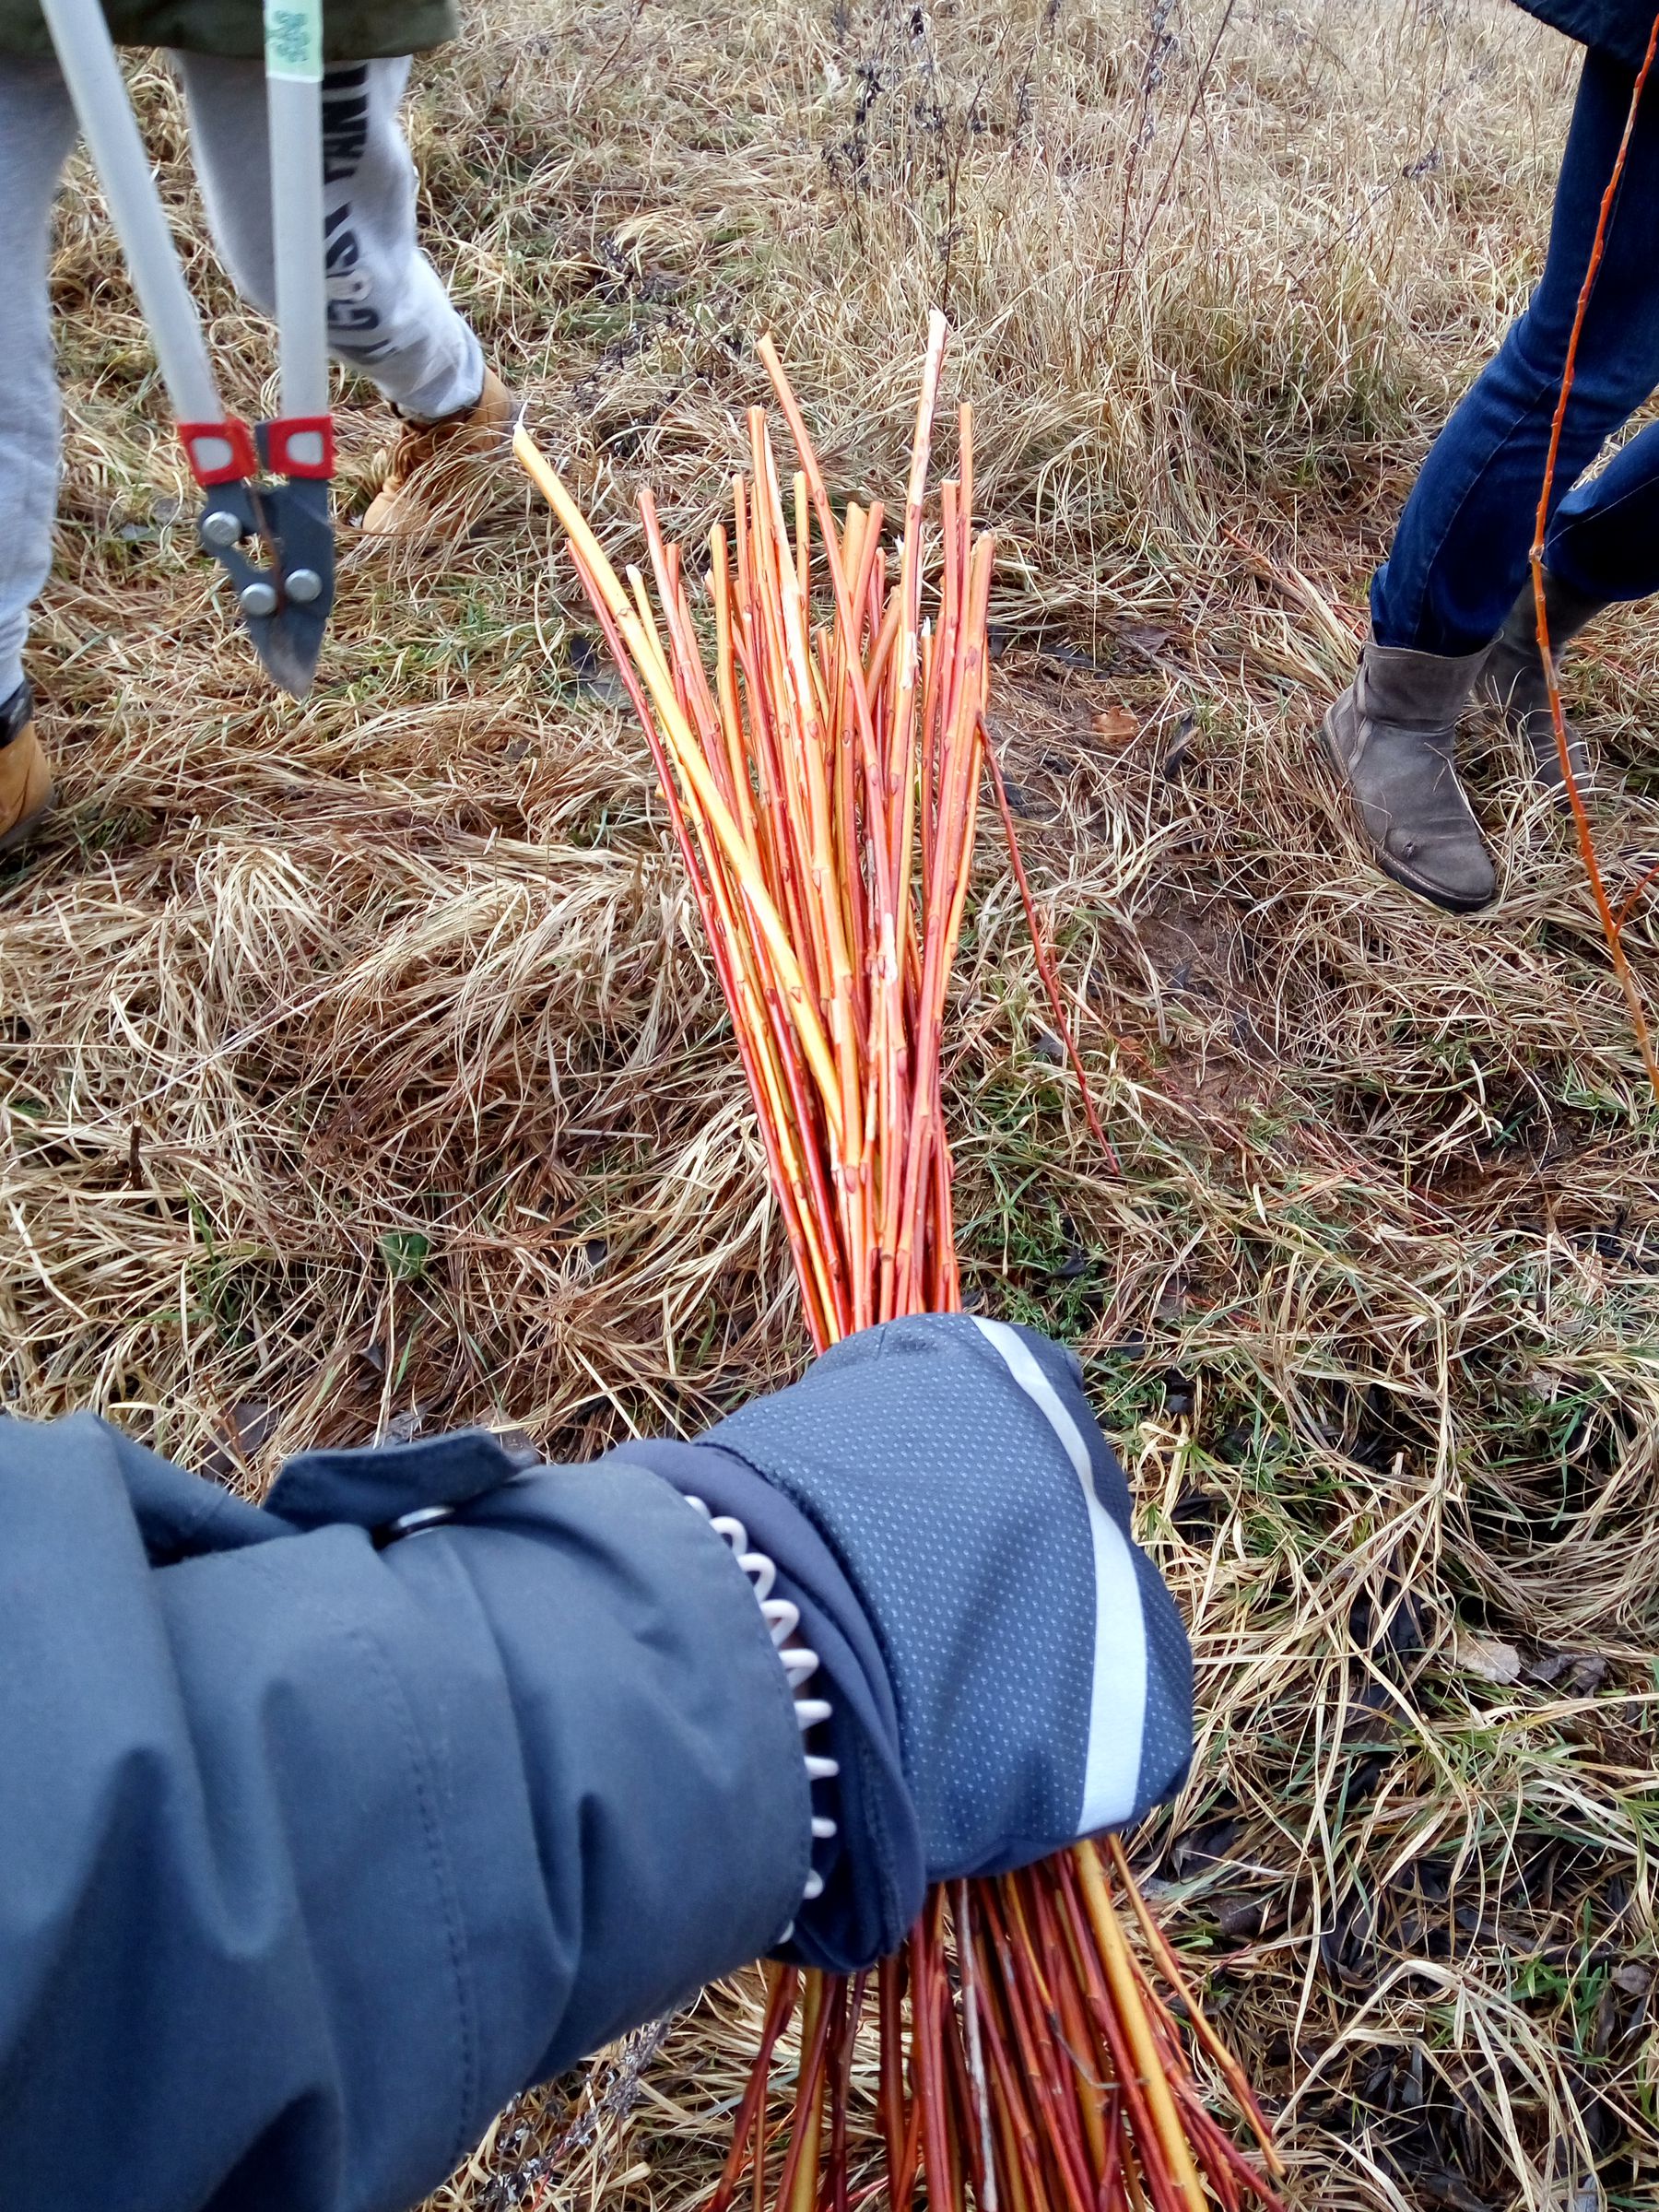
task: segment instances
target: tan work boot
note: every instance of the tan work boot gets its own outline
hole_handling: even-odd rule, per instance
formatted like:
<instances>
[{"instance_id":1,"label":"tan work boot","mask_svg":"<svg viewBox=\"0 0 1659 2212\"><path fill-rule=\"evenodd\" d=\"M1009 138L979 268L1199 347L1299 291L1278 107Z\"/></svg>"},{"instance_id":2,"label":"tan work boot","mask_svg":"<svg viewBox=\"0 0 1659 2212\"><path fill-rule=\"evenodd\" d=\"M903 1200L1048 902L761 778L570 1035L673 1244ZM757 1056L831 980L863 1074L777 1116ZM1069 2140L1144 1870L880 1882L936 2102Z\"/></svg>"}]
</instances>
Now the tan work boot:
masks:
<instances>
[{"instance_id":1,"label":"tan work boot","mask_svg":"<svg viewBox=\"0 0 1659 2212\"><path fill-rule=\"evenodd\" d=\"M360 527L364 534L418 541L441 535L465 521L468 494L474 490L482 469L506 451L520 412L520 402L488 368L477 406L433 423L405 421L390 452L383 486L364 515Z\"/></svg>"},{"instance_id":2,"label":"tan work boot","mask_svg":"<svg viewBox=\"0 0 1659 2212\"><path fill-rule=\"evenodd\" d=\"M0 702L0 856L14 852L27 841L54 804L57 796L35 727L32 691L26 681L6 702Z\"/></svg>"},{"instance_id":3,"label":"tan work boot","mask_svg":"<svg viewBox=\"0 0 1659 2212\"><path fill-rule=\"evenodd\" d=\"M1466 656L1446 656L1366 642L1356 680L1330 707L1319 735L1323 749L1352 795L1382 868L1397 882L1449 912L1466 912L1487 906L1496 895L1496 875L1454 766L1457 722L1485 665L1490 647Z\"/></svg>"},{"instance_id":4,"label":"tan work boot","mask_svg":"<svg viewBox=\"0 0 1659 2212\"><path fill-rule=\"evenodd\" d=\"M1542 654L1537 641L1535 603L1530 579L1521 592L1481 674L1478 691L1498 707L1507 726L1528 744L1538 782L1556 796L1558 806L1568 806ZM1585 597L1547 571L1544 579L1545 606L1552 653L1559 672L1565 647L1607 603ZM1566 743L1575 782L1583 794L1590 788L1591 762L1583 736L1569 721Z\"/></svg>"}]
</instances>

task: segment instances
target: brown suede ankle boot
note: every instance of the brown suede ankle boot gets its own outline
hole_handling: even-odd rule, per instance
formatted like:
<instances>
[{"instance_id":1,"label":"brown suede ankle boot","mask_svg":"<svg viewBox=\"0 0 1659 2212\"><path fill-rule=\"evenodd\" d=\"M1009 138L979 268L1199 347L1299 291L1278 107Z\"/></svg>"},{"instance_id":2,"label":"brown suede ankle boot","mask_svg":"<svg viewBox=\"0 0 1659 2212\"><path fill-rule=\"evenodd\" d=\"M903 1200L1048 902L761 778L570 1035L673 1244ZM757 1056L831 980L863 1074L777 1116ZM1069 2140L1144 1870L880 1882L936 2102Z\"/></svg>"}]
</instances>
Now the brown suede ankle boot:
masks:
<instances>
[{"instance_id":1,"label":"brown suede ankle boot","mask_svg":"<svg viewBox=\"0 0 1659 2212\"><path fill-rule=\"evenodd\" d=\"M27 681L6 700L0 703L0 856L16 851L29 840L54 804L56 796L46 759L36 731L32 692Z\"/></svg>"},{"instance_id":2,"label":"brown suede ankle boot","mask_svg":"<svg viewBox=\"0 0 1659 2212\"><path fill-rule=\"evenodd\" d=\"M1385 873L1406 888L1452 912L1472 912L1489 904L1496 892L1496 875L1455 769L1456 725L1491 649L1454 658L1366 642L1356 680L1329 708L1320 733L1322 748L1354 799L1360 820Z\"/></svg>"},{"instance_id":3,"label":"brown suede ankle boot","mask_svg":"<svg viewBox=\"0 0 1659 2212\"><path fill-rule=\"evenodd\" d=\"M427 542L465 526L468 500L484 470L507 452L520 410L519 401L488 368L480 397L475 406L435 423L404 422L389 453L382 487L365 513L360 527L364 535L390 536L415 543Z\"/></svg>"}]
</instances>

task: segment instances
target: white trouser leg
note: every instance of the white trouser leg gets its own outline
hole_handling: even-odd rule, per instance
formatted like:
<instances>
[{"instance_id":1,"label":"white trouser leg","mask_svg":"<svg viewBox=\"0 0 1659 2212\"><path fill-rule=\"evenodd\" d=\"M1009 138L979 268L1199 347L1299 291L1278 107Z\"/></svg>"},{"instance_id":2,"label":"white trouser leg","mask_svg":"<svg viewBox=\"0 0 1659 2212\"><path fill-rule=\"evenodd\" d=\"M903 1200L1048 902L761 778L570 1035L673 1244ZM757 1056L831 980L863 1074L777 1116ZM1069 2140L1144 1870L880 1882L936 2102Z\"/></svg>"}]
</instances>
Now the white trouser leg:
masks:
<instances>
[{"instance_id":1,"label":"white trouser leg","mask_svg":"<svg viewBox=\"0 0 1659 2212\"><path fill-rule=\"evenodd\" d=\"M324 86L324 222L331 350L337 360L364 373L406 415L434 420L476 404L484 379L481 349L417 241L415 171L397 116L411 66L406 58L331 66ZM193 147L210 224L225 264L244 298L269 313L274 291L264 75L261 63L175 54L189 109Z\"/></svg>"},{"instance_id":2,"label":"white trouser leg","mask_svg":"<svg viewBox=\"0 0 1659 2212\"><path fill-rule=\"evenodd\" d=\"M0 308L0 705L20 686L29 609L48 576L60 459L61 415L53 356L48 288L52 204L76 132L72 105L55 62L0 56L0 269L5 271L6 297Z\"/></svg>"}]
</instances>

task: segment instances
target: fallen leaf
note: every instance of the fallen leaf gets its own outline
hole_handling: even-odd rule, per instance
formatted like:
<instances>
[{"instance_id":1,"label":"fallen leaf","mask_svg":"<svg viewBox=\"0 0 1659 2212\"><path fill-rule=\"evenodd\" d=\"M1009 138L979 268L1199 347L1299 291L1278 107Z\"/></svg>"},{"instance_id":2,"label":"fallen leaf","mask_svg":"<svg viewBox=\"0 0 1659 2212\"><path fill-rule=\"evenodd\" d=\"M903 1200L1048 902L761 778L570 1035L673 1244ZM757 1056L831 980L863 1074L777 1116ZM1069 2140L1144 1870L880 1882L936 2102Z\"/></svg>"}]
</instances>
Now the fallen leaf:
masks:
<instances>
[{"instance_id":1,"label":"fallen leaf","mask_svg":"<svg viewBox=\"0 0 1659 2212\"><path fill-rule=\"evenodd\" d=\"M1182 716L1165 754L1162 765L1162 772L1166 780L1171 782L1179 781L1184 773L1196 728L1195 719L1190 712Z\"/></svg>"},{"instance_id":2,"label":"fallen leaf","mask_svg":"<svg viewBox=\"0 0 1659 2212\"><path fill-rule=\"evenodd\" d=\"M1261 1936L1269 1901L1260 1898L1247 1897L1234 1900L1223 1906L1217 1916L1218 1933L1229 1939L1253 1939Z\"/></svg>"},{"instance_id":3,"label":"fallen leaf","mask_svg":"<svg viewBox=\"0 0 1659 2212\"><path fill-rule=\"evenodd\" d=\"M1477 2195L1461 2176L1447 2169L1418 2169L1411 2175L1421 2201L1427 2205L1444 2208L1444 2212L1491 2212L1486 2200Z\"/></svg>"},{"instance_id":4,"label":"fallen leaf","mask_svg":"<svg viewBox=\"0 0 1659 2212\"><path fill-rule=\"evenodd\" d=\"M1521 1655L1515 1648L1495 1639L1475 1634L1464 1634L1457 1637L1454 1647L1454 1664L1460 1671L1498 1686L1511 1686L1519 1680L1523 1670Z\"/></svg>"},{"instance_id":5,"label":"fallen leaf","mask_svg":"<svg viewBox=\"0 0 1659 2212\"><path fill-rule=\"evenodd\" d=\"M1131 711L1122 707L1111 707L1095 711L1091 716L1091 726L1097 734L1113 743L1124 743L1135 737L1139 730L1138 720Z\"/></svg>"},{"instance_id":6,"label":"fallen leaf","mask_svg":"<svg viewBox=\"0 0 1659 2212\"><path fill-rule=\"evenodd\" d=\"M409 1230L393 1230L383 1233L378 1241L378 1247L394 1281L418 1280L424 1274L432 1248L430 1239L422 1232Z\"/></svg>"},{"instance_id":7,"label":"fallen leaf","mask_svg":"<svg viewBox=\"0 0 1659 2212\"><path fill-rule=\"evenodd\" d=\"M1524 1669L1527 1679L1545 1687L1559 1686L1570 1696L1590 1696L1600 1688L1609 1670L1609 1663L1603 1655L1558 1651L1546 1651Z\"/></svg>"},{"instance_id":8,"label":"fallen leaf","mask_svg":"<svg viewBox=\"0 0 1659 2212\"><path fill-rule=\"evenodd\" d=\"M1244 1833L1246 1823L1241 1816L1225 1815L1206 1822L1176 1841L1172 1854L1182 1877L1205 1866L1221 1865L1227 1861L1232 1847Z\"/></svg>"}]
</instances>

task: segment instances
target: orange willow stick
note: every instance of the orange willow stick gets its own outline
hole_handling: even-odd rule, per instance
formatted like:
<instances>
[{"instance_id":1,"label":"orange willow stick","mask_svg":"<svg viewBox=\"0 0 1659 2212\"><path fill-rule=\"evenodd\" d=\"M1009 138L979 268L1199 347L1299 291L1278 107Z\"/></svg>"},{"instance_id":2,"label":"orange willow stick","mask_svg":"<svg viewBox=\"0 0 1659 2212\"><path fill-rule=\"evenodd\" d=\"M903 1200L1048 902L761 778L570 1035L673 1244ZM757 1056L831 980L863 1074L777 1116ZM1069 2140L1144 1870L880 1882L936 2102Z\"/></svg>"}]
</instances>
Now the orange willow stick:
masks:
<instances>
[{"instance_id":1,"label":"orange willow stick","mask_svg":"<svg viewBox=\"0 0 1659 2212\"><path fill-rule=\"evenodd\" d=\"M863 1244L859 1174L862 1164L862 1093L852 1009L853 976L842 918L830 817L827 736L803 617L806 585L792 557L775 483L771 486L773 545L779 566L780 605L789 679L784 688L798 703L796 736L806 770L807 860L812 893L808 904L818 922L820 988L828 982L828 1022L839 1081L838 1117L841 1134L840 1157L833 1164L846 1219L845 1240L848 1250L858 1252ZM854 1275L854 1327L866 1325L870 1318L858 1274ZM805 496L799 501L804 541Z\"/></svg>"},{"instance_id":2,"label":"orange willow stick","mask_svg":"<svg viewBox=\"0 0 1659 2212\"><path fill-rule=\"evenodd\" d=\"M598 590L650 690L675 759L708 817L765 938L794 1011L804 1050L828 1101L835 1092L834 1074L822 1030L808 1001L801 969L750 853L700 755L653 636L646 629L581 512L522 423L514 435L513 453L551 505L582 559L582 565Z\"/></svg>"},{"instance_id":3,"label":"orange willow stick","mask_svg":"<svg viewBox=\"0 0 1659 2212\"><path fill-rule=\"evenodd\" d=\"M1621 928L1608 900L1586 808L1571 764L1563 702L1548 632L1544 580L1544 552L1561 436L1575 378L1579 345L1625 169L1643 92L1659 44L1659 18L1656 15L1633 87L1624 130L1600 207L1589 261L1568 343L1561 384L1554 414L1530 557L1536 628L1559 764L1572 813L1577 841L1611 959L1629 1010L1651 1088L1659 1100L1659 1070L1641 994L1622 945Z\"/></svg>"},{"instance_id":4,"label":"orange willow stick","mask_svg":"<svg viewBox=\"0 0 1659 2212\"><path fill-rule=\"evenodd\" d=\"M824 542L841 636L848 641L847 672L861 748L866 825L875 823L887 810L886 777L877 736L865 672L854 648L859 628L827 485L795 398L768 334L758 345L800 455ZM893 1126L898 1102L898 1044L902 1024L896 915L904 899L903 877L895 873L894 855L881 838L869 840L876 929L873 1002L867 1024L877 1099L875 1127L877 1136ZM898 1174L894 1164L884 1157L880 1161L877 1263L878 1274L874 1312L865 1305L865 1318L886 1317L893 1259ZM944 345L944 318L935 314L929 328L929 358L935 384ZM873 548L879 522L877 508L867 534ZM912 542L908 510L906 546ZM919 535L920 498L915 518Z\"/></svg>"}]
</instances>

